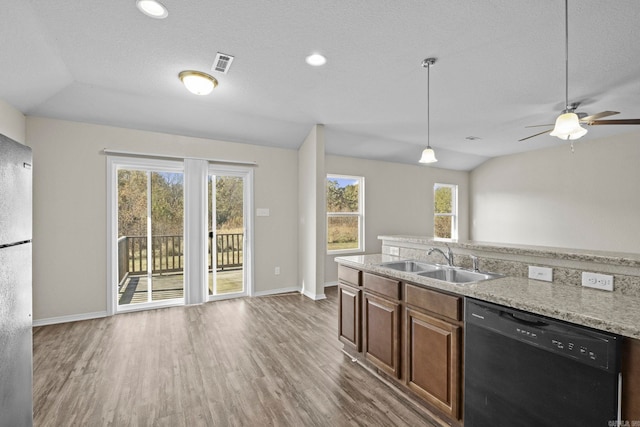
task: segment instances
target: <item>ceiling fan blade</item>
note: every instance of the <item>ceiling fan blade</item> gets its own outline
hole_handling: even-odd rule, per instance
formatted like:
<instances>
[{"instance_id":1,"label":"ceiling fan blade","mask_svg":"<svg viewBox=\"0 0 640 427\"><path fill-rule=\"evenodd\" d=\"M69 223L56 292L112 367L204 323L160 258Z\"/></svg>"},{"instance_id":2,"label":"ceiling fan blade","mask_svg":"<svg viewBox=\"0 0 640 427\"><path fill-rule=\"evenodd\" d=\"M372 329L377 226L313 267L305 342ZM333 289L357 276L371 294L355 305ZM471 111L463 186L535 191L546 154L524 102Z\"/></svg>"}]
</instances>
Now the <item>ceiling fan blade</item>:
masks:
<instances>
[{"instance_id":1,"label":"ceiling fan blade","mask_svg":"<svg viewBox=\"0 0 640 427\"><path fill-rule=\"evenodd\" d=\"M542 132L526 137L522 139L519 139L518 142L521 142L534 137L551 132L554 129L549 129Z\"/></svg>"},{"instance_id":2,"label":"ceiling fan blade","mask_svg":"<svg viewBox=\"0 0 640 427\"><path fill-rule=\"evenodd\" d=\"M598 120L587 123L590 125L640 125L640 119L618 119L616 120Z\"/></svg>"},{"instance_id":3,"label":"ceiling fan blade","mask_svg":"<svg viewBox=\"0 0 640 427\"><path fill-rule=\"evenodd\" d=\"M595 120L606 117L614 115L619 114L619 112L611 111L604 111L599 113L584 117L580 119L580 122L584 122L589 123Z\"/></svg>"},{"instance_id":4,"label":"ceiling fan blade","mask_svg":"<svg viewBox=\"0 0 640 427\"><path fill-rule=\"evenodd\" d=\"M540 125L533 125L525 126L525 128L542 127L551 127L549 126L553 127L555 125L553 124L544 124Z\"/></svg>"}]
</instances>

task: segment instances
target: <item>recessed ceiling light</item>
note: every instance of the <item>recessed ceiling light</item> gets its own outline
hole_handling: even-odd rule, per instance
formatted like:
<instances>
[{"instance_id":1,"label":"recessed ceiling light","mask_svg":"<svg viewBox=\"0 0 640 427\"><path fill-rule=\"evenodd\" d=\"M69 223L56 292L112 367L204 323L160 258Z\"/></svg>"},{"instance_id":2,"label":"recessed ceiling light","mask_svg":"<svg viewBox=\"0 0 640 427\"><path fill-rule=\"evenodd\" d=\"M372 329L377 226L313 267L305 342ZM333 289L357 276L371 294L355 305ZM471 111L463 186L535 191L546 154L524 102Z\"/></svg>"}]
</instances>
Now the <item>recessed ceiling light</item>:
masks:
<instances>
[{"instance_id":1,"label":"recessed ceiling light","mask_svg":"<svg viewBox=\"0 0 640 427\"><path fill-rule=\"evenodd\" d=\"M218 81L212 76L202 72L190 70L179 72L179 77L187 89L191 92L197 95L209 95L218 84Z\"/></svg>"},{"instance_id":2,"label":"recessed ceiling light","mask_svg":"<svg viewBox=\"0 0 640 427\"><path fill-rule=\"evenodd\" d=\"M154 0L137 0L136 3L137 8L143 13L148 16L157 19L165 19L168 15L168 11L165 6L158 2Z\"/></svg>"},{"instance_id":3,"label":"recessed ceiling light","mask_svg":"<svg viewBox=\"0 0 640 427\"><path fill-rule=\"evenodd\" d=\"M305 58L305 60L309 65L314 66L321 66L325 64L327 60L325 59L327 58L320 54L311 54Z\"/></svg>"}]
</instances>

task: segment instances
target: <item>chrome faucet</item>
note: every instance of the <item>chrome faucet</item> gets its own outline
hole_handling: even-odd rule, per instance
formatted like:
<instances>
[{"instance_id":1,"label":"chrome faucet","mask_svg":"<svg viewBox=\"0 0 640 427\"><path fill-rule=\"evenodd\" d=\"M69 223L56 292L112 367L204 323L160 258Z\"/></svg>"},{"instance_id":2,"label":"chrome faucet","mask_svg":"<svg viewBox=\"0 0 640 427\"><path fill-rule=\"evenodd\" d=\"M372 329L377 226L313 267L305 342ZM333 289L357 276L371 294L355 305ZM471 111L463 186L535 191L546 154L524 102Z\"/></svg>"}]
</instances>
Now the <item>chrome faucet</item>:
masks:
<instances>
[{"instance_id":1,"label":"chrome faucet","mask_svg":"<svg viewBox=\"0 0 640 427\"><path fill-rule=\"evenodd\" d=\"M475 272L479 272L479 261L477 256L473 255L469 255L472 261L473 271Z\"/></svg>"},{"instance_id":2,"label":"chrome faucet","mask_svg":"<svg viewBox=\"0 0 640 427\"><path fill-rule=\"evenodd\" d=\"M454 266L454 257L453 253L451 249L448 245L444 245L447 247L447 254L444 253L441 249L433 247L428 250L427 255L431 255L433 252L437 252L441 254L447 261L449 266Z\"/></svg>"}]
</instances>

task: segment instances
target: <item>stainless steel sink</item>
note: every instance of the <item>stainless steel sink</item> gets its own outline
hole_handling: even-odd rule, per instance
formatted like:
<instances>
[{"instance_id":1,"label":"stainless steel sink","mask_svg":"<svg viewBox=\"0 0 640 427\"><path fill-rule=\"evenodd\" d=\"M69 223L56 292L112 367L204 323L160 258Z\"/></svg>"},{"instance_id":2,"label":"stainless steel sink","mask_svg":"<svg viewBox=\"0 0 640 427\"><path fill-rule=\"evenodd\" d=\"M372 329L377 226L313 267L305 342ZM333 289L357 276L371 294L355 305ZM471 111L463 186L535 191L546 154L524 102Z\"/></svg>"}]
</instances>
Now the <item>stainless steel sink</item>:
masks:
<instances>
[{"instance_id":1,"label":"stainless steel sink","mask_svg":"<svg viewBox=\"0 0 640 427\"><path fill-rule=\"evenodd\" d=\"M461 269L449 268L440 268L440 269L433 271L418 272L417 275L427 277L452 283L461 284L469 283L493 279L495 278L504 277L501 275L492 273L478 272Z\"/></svg>"},{"instance_id":2,"label":"stainless steel sink","mask_svg":"<svg viewBox=\"0 0 640 427\"><path fill-rule=\"evenodd\" d=\"M382 267L388 268L399 271L415 274L421 276L456 284L465 284L478 282L498 278L503 276L498 274L485 272L474 271L461 268L435 264L431 264L426 262L411 260L405 260L403 261L395 261L378 264Z\"/></svg>"},{"instance_id":3,"label":"stainless steel sink","mask_svg":"<svg viewBox=\"0 0 640 427\"><path fill-rule=\"evenodd\" d=\"M399 271L415 273L418 272L428 272L436 270L440 268L439 266L431 264L425 262L413 261L394 261L380 264L380 266L393 269Z\"/></svg>"}]
</instances>

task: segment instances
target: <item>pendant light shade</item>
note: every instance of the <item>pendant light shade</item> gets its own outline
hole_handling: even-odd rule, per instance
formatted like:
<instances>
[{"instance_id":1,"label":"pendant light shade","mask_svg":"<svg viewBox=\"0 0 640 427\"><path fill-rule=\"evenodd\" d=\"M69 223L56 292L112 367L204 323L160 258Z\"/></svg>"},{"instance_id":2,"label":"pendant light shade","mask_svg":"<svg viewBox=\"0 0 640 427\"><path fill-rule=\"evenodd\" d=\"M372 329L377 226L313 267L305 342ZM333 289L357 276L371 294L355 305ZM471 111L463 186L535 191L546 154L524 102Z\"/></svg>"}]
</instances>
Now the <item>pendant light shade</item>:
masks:
<instances>
[{"instance_id":1,"label":"pendant light shade","mask_svg":"<svg viewBox=\"0 0 640 427\"><path fill-rule=\"evenodd\" d=\"M205 73L197 71L188 70L186 71L182 71L179 75L180 79L189 91L197 95L209 95L218 84L218 81L213 77Z\"/></svg>"},{"instance_id":2,"label":"pendant light shade","mask_svg":"<svg viewBox=\"0 0 640 427\"><path fill-rule=\"evenodd\" d=\"M419 163L428 164L437 162L434 150L430 146L429 136L430 132L429 125L430 114L429 93L429 87L430 83L429 78L429 70L431 66L435 63L436 59L434 58L428 58L422 61L422 68L427 68L427 147L423 151Z\"/></svg>"},{"instance_id":3,"label":"pendant light shade","mask_svg":"<svg viewBox=\"0 0 640 427\"><path fill-rule=\"evenodd\" d=\"M427 148L423 150L422 155L419 161L421 163L433 163L437 162L437 157L436 159L434 150L430 147L427 147Z\"/></svg>"},{"instance_id":4,"label":"pendant light shade","mask_svg":"<svg viewBox=\"0 0 640 427\"><path fill-rule=\"evenodd\" d=\"M585 135L588 131L580 125L578 115L572 112L567 112L560 115L556 120L554 130L549 134L564 140L575 140Z\"/></svg>"}]
</instances>

